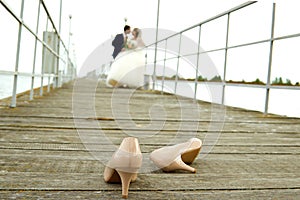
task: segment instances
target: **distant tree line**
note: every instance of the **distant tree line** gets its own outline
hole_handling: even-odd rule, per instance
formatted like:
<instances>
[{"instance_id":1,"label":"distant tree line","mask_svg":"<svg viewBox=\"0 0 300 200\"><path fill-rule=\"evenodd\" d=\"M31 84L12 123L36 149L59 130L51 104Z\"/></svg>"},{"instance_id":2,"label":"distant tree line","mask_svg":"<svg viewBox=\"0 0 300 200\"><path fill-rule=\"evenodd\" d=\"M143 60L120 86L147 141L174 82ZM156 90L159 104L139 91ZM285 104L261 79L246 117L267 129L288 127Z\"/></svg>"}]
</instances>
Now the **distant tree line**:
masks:
<instances>
[{"instance_id":1,"label":"distant tree line","mask_svg":"<svg viewBox=\"0 0 300 200\"><path fill-rule=\"evenodd\" d=\"M285 79L284 81L282 77L277 77L270 83L273 85L283 85L296 86L300 86L299 82L297 82L294 84L292 83L290 79ZM200 76L197 77L197 81L202 82L222 82L222 80L221 76L217 75L210 79L207 78L200 75ZM245 81L244 79L241 81L236 81L230 80L225 82L232 83L253 84L266 85L266 83L265 83L258 78L257 78L253 81ZM191 81L195 81L195 79L193 78L187 78L187 79L180 77L178 77L178 80L184 80ZM171 76L173 77L166 77L163 79L168 80L174 80L176 79L176 75ZM162 79L162 77L157 77L157 79Z\"/></svg>"},{"instance_id":2,"label":"distant tree line","mask_svg":"<svg viewBox=\"0 0 300 200\"><path fill-rule=\"evenodd\" d=\"M283 81L282 77L276 77L275 80L272 81L272 84L277 85L293 85L290 79L285 79L287 80ZM298 83L297 81L295 85L299 85L299 81Z\"/></svg>"}]
</instances>

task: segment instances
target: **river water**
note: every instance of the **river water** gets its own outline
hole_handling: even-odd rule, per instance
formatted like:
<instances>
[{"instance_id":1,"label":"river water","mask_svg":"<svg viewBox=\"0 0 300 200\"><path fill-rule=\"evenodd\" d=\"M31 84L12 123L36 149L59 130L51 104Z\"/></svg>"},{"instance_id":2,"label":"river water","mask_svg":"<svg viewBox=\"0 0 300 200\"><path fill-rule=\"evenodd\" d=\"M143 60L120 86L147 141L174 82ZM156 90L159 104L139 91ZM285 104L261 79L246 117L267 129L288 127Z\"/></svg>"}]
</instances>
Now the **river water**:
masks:
<instances>
[{"instance_id":1,"label":"river water","mask_svg":"<svg viewBox=\"0 0 300 200\"><path fill-rule=\"evenodd\" d=\"M229 106L243 108L257 111L264 112L265 107L266 91L264 88L258 88L231 86L226 86L225 93L225 104ZM290 117L296 117L300 118L300 90L272 89L271 88L270 92L268 109L269 113L282 115ZM211 83L198 83L197 89L197 93L196 98L202 100L209 102L220 103L222 102L222 86L217 84ZM186 81L178 81L177 87L176 94L184 96L193 98L195 89L195 83ZM164 90L165 91L170 93L174 93L175 83L174 81L165 81ZM157 91L162 89L161 81L156 86Z\"/></svg>"}]
</instances>

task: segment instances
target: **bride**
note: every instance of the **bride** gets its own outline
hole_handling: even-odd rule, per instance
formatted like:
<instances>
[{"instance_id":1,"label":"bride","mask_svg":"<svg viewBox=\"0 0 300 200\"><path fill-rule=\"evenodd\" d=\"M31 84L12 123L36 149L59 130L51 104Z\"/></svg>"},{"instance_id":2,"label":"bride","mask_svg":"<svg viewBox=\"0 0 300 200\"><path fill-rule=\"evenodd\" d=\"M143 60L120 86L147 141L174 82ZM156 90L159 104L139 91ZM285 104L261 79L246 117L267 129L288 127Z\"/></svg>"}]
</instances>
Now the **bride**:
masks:
<instances>
[{"instance_id":1,"label":"bride","mask_svg":"<svg viewBox=\"0 0 300 200\"><path fill-rule=\"evenodd\" d=\"M144 85L145 60L145 55L143 51L143 48L145 45L141 37L141 30L135 27L132 32L133 38L126 43L124 49L118 55L112 65L107 77L106 82L107 86L112 87L131 87L135 88L140 87Z\"/></svg>"}]
</instances>

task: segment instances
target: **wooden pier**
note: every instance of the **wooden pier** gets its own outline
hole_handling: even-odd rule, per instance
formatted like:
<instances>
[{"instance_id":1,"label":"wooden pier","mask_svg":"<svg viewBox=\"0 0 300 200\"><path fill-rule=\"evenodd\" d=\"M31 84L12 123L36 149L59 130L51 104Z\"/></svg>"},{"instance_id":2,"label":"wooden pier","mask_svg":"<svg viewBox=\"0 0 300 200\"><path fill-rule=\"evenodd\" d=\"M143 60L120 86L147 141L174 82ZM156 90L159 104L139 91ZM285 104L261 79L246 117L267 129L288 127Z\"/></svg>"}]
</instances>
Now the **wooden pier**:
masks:
<instances>
[{"instance_id":1,"label":"wooden pier","mask_svg":"<svg viewBox=\"0 0 300 200\"><path fill-rule=\"evenodd\" d=\"M196 174L179 171L171 173L165 173L160 170L151 170L153 166L149 162L138 176L138 180L130 185L129 199L300 199L300 119L277 116L264 116L263 113L228 107L217 109L212 109L212 104L200 101L196 103L200 110L199 119L182 118L182 109L196 106L193 100L152 91L138 90L132 94L128 105L131 119L121 118L124 125L134 121L135 127L127 126L126 130L121 128L116 119L112 104L111 97L114 90L99 84L95 92L95 112L94 116L83 110L79 116L74 114L73 83L68 83L61 88L54 90L42 97L36 97L34 101L29 101L26 93L18 97L18 108L8 108L9 101L0 101L0 199L121 199L121 185L104 183L103 176L104 164L96 158L86 147L78 131L79 129L96 137L101 131L116 146L131 132L139 138L141 149L144 154L148 154L155 149L169 144L178 135L183 142L189 138L196 136L204 141L204 146L197 160L191 165L197 169ZM149 110L154 104L162 106L166 115L164 125L158 133L154 135L152 130L146 127L151 122ZM107 153L108 149L107 143L95 140L95 147L93 151L100 155ZM211 152L205 152L215 141L203 140L215 132L221 132ZM82 80L82 88L90 86L89 80ZM212 122L222 126L221 130L214 130ZM128 89L118 89L125 94L132 91ZM195 123L199 125L196 131L191 128ZM81 95L88 96L83 88ZM212 118L224 114L223 118ZM160 118L156 118L156 123L160 124ZM178 103L179 98L183 105Z\"/></svg>"}]
</instances>

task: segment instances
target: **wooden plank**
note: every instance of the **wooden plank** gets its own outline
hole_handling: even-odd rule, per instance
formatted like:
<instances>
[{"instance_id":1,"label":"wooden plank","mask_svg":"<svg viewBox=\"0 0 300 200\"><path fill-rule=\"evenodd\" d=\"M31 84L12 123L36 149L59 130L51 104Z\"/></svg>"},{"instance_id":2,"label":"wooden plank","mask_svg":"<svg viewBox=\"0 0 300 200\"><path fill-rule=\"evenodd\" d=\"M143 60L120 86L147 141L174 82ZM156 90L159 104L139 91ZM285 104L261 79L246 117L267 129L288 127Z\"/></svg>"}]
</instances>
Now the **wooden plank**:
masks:
<instances>
[{"instance_id":1,"label":"wooden plank","mask_svg":"<svg viewBox=\"0 0 300 200\"><path fill-rule=\"evenodd\" d=\"M174 173L162 173L145 174L139 174L137 181L131 184L131 189L137 191L147 190L152 192L164 190L165 191L174 191L207 190L228 190L233 189L237 190L256 189L300 189L300 185L299 184L300 178L295 175L287 174L279 175L275 173L268 174L260 173L258 177L253 177L253 174L242 173L236 174L225 174L221 176L218 174L208 174ZM49 171L44 173L36 172L10 172L0 174L1 179L5 179L5 183L0 182L2 190L8 190L12 189L19 190L39 190L90 190L113 191L117 190L120 192L121 188L120 185L114 184L108 184L104 182L102 174L98 173L62 173L54 172L53 174L50 168ZM19 181L21 176L25 180ZM172 179L172 184L168 181L164 181ZM282 175L286 175L283 179Z\"/></svg>"},{"instance_id":2,"label":"wooden plank","mask_svg":"<svg viewBox=\"0 0 300 200\"><path fill-rule=\"evenodd\" d=\"M0 149L10 149L31 150L46 150L59 151L57 150L66 151L89 151L89 150L97 152L102 152L111 151L111 146L109 142L101 141L98 143L92 143L84 145L81 143L40 143L35 142L29 143L0 143ZM235 145L215 145L209 153L212 154L287 154L300 155L299 149L300 145L296 145L294 146L290 145L284 146L278 145L270 146L262 145L264 146L244 145L237 146ZM140 143L141 148L144 153L149 153L153 151L158 148L166 146L168 144L159 144L151 145ZM114 147L117 147L116 143ZM207 145L203 145L204 148Z\"/></svg>"},{"instance_id":3,"label":"wooden plank","mask_svg":"<svg viewBox=\"0 0 300 200\"><path fill-rule=\"evenodd\" d=\"M99 160L92 156L89 152L83 151L67 151L59 150L55 151L49 150L3 150L2 160L0 168L3 173L10 172L42 172L47 173L48 171L66 173L102 173L104 165L106 164L105 160ZM281 173L284 175L288 174L299 177L297 170L300 166L293 154L283 155L257 154L225 154L210 154L202 159L199 158L191 165L197 168L199 176L203 174L215 173L221 176L224 174L235 174L236 172L240 173L251 174L255 177L260 173L275 173L279 176ZM164 174L160 171L156 171L156 167L148 159L149 154L144 152L144 158L143 165L146 167L153 167L154 170L150 171L150 173ZM107 156L111 156L113 152L102 152L102 154L107 154ZM141 169L141 173L148 170Z\"/></svg>"},{"instance_id":4,"label":"wooden plank","mask_svg":"<svg viewBox=\"0 0 300 200\"><path fill-rule=\"evenodd\" d=\"M130 191L129 199L151 199L155 200L168 199L209 199L207 200L216 199L228 200L237 199L282 199L297 200L298 196L300 196L300 189L272 189L258 190L252 189L250 190L236 190L232 191L222 190L205 190L195 191L197 190L189 191L157 191L153 192L145 191ZM103 191L99 190L75 191L65 191L61 190L55 191L31 191L22 190L18 191L0 191L0 196L6 199L21 199L19 198L28 199L83 199L95 200L104 199L120 199L120 195L118 191Z\"/></svg>"}]
</instances>

